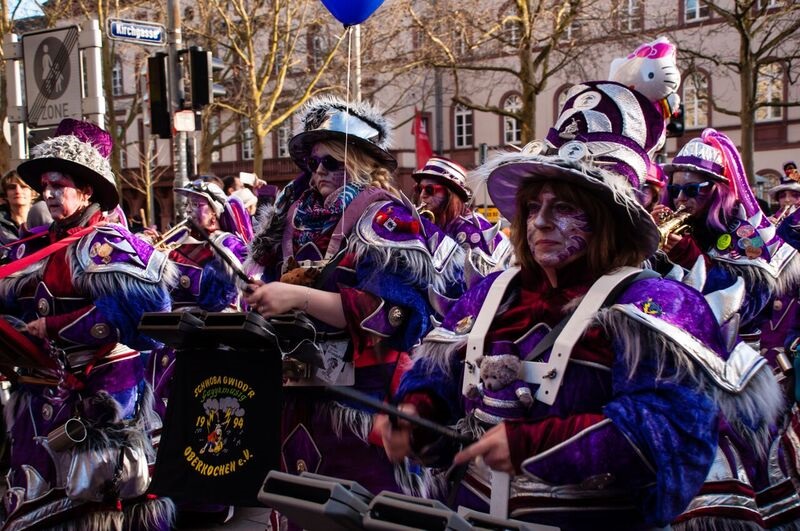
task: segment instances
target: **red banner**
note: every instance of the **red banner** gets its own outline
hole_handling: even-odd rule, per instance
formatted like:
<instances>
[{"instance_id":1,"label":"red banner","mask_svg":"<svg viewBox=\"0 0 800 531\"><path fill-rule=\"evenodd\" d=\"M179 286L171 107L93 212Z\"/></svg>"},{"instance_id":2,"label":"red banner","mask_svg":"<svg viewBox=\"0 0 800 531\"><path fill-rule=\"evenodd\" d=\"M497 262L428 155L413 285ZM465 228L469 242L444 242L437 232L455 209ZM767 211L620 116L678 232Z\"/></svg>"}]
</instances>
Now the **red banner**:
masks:
<instances>
[{"instance_id":1,"label":"red banner","mask_svg":"<svg viewBox=\"0 0 800 531\"><path fill-rule=\"evenodd\" d=\"M414 124L412 128L412 134L414 134L416 142L416 168L418 169L423 168L426 162L430 159L433 154L433 151L431 146L426 124L423 120L421 111L415 110L415 115Z\"/></svg>"}]
</instances>

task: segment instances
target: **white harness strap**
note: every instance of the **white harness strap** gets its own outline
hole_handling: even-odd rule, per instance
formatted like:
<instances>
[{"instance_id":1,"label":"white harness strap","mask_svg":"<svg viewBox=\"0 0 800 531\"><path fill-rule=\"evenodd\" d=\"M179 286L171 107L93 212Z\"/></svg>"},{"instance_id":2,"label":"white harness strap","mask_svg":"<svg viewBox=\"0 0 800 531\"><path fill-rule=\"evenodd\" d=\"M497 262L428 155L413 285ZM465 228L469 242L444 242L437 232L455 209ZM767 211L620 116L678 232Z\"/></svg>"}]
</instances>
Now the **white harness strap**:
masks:
<instances>
[{"instance_id":1,"label":"white harness strap","mask_svg":"<svg viewBox=\"0 0 800 531\"><path fill-rule=\"evenodd\" d=\"M549 405L553 404L557 396L572 350L587 328L595 315L604 304L609 294L616 286L630 277L638 274L643 270L633 267L623 267L612 273L601 277L591 287L556 339L547 362L522 361L521 378L527 382L540 385L534 398Z\"/></svg>"},{"instance_id":2,"label":"white harness strap","mask_svg":"<svg viewBox=\"0 0 800 531\"><path fill-rule=\"evenodd\" d=\"M489 291L473 326L468 336L467 349L465 355L465 366L462 384L462 394L466 395L471 385L477 386L480 381L477 359L482 355L486 335L493 320L496 316L500 304L511 281L520 271L520 267L511 267L499 275L492 285Z\"/></svg>"},{"instance_id":3,"label":"white harness strap","mask_svg":"<svg viewBox=\"0 0 800 531\"><path fill-rule=\"evenodd\" d=\"M540 385L534 398L549 405L553 404L558 393L564 373L574 346L583 334L597 311L602 307L611 291L624 280L641 272L641 268L623 267L613 273L602 277L593 284L555 341L548 362L523 361L520 377L527 382ZM468 336L464 375L462 385L462 394L466 394L470 385L478 385L480 381L477 358L482 355L486 335L509 285L519 271L518 267L505 270L494 282L477 317L474 325ZM492 470L491 487L490 514L495 517L505 519L508 515L508 504L510 497L510 474Z\"/></svg>"}]
</instances>

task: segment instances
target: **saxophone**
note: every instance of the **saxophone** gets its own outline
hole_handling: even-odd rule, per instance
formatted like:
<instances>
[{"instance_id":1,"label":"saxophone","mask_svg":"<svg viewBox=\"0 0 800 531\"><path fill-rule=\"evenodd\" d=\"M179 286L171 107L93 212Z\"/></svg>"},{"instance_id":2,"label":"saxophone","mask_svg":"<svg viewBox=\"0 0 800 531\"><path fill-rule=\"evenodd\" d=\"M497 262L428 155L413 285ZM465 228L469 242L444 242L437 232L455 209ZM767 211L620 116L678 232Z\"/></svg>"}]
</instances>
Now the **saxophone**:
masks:
<instances>
[{"instance_id":1,"label":"saxophone","mask_svg":"<svg viewBox=\"0 0 800 531\"><path fill-rule=\"evenodd\" d=\"M688 233L691 227L686 223L691 214L685 209L685 205L681 205L676 211L666 211L661 213L656 221L660 235L659 249L663 249L667 242L668 238L671 234L682 235Z\"/></svg>"}]
</instances>

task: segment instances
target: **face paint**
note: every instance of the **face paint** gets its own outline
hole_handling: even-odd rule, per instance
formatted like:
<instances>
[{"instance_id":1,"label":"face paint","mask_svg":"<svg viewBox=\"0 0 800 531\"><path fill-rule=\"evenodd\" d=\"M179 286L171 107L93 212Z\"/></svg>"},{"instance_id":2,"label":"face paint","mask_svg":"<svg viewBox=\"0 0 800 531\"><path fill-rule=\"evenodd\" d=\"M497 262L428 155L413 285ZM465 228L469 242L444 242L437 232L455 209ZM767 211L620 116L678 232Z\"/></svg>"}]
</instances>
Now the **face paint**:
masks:
<instances>
[{"instance_id":1,"label":"face paint","mask_svg":"<svg viewBox=\"0 0 800 531\"><path fill-rule=\"evenodd\" d=\"M418 204L424 203L427 209L431 211L437 216L441 215L448 202L449 196L449 192L445 186L435 179L427 178L421 178L418 184L415 188L418 192L419 198Z\"/></svg>"},{"instance_id":2,"label":"face paint","mask_svg":"<svg viewBox=\"0 0 800 531\"><path fill-rule=\"evenodd\" d=\"M593 228L587 213L571 203L559 199L553 192L550 186L545 185L535 200L531 201L528 205L529 212L527 222L527 241L534 261L544 269L549 278L554 272L584 256L593 234Z\"/></svg>"},{"instance_id":3,"label":"face paint","mask_svg":"<svg viewBox=\"0 0 800 531\"><path fill-rule=\"evenodd\" d=\"M91 194L91 186L83 190L76 188L76 184L70 176L57 172L46 172L41 176L42 190L42 195L45 200L51 215L55 221L67 218L82 208L88 205Z\"/></svg>"},{"instance_id":4,"label":"face paint","mask_svg":"<svg viewBox=\"0 0 800 531\"><path fill-rule=\"evenodd\" d=\"M220 229L216 214L206 199L201 197L190 196L188 203L188 214L203 228L208 232L212 233Z\"/></svg>"},{"instance_id":5,"label":"face paint","mask_svg":"<svg viewBox=\"0 0 800 531\"><path fill-rule=\"evenodd\" d=\"M312 173L311 182L311 186L316 189L325 200L329 195L343 186L345 179L345 169L329 170L320 162ZM333 156L328 149L328 148L321 144L315 144L312 149L311 153L311 157L319 161L323 159L327 156Z\"/></svg>"}]
</instances>

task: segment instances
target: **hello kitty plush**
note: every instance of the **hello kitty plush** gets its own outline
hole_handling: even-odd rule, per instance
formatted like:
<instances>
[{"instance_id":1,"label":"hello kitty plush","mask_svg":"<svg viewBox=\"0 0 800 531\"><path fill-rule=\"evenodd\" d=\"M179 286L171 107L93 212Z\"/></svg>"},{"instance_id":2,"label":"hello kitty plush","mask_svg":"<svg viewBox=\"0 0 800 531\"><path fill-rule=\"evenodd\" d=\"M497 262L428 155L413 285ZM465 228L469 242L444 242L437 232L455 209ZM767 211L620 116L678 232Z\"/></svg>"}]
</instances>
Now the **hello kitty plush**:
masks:
<instances>
[{"instance_id":1,"label":"hello kitty plush","mask_svg":"<svg viewBox=\"0 0 800 531\"><path fill-rule=\"evenodd\" d=\"M665 119L669 118L677 110L680 103L680 98L677 92L681 82L681 75L676 62L676 47L665 37L661 37L656 40L642 45L626 57L614 59L611 64L609 79L623 84L643 94L655 104L662 112Z\"/></svg>"}]
</instances>

